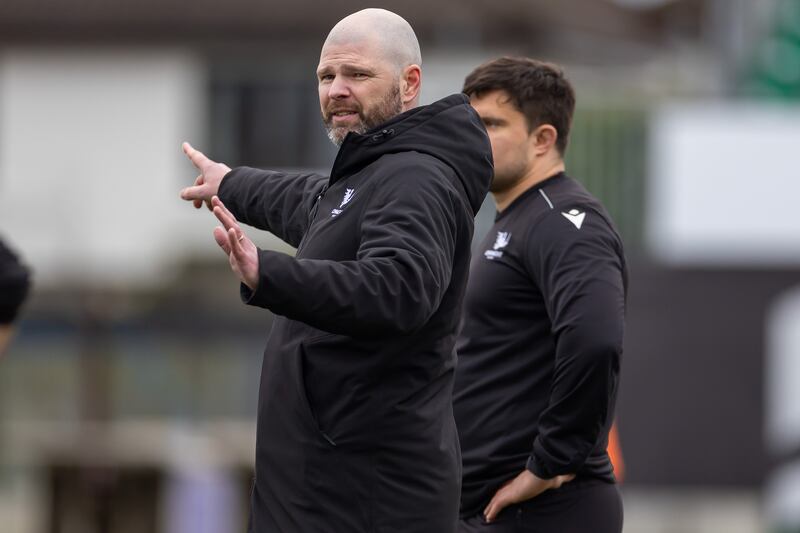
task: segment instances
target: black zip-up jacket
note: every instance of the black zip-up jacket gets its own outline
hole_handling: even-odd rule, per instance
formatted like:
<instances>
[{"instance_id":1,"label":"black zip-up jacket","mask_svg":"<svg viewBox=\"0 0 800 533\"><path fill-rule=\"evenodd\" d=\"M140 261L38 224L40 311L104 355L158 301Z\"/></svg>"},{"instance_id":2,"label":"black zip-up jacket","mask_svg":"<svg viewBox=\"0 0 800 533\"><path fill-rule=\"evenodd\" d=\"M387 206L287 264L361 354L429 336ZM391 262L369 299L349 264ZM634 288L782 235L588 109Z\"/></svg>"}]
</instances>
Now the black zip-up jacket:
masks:
<instances>
[{"instance_id":1,"label":"black zip-up jacket","mask_svg":"<svg viewBox=\"0 0 800 533\"><path fill-rule=\"evenodd\" d=\"M526 191L497 216L496 222L473 258L464 308L464 321L456 349L459 357L454 394L454 406L463 455L462 518L472 517L483 511L496 491L526 468L545 480L563 473L614 482L613 471L606 451L608 430L612 423L622 349L627 272L621 240L603 206L576 181L561 172Z\"/></svg>"},{"instance_id":2,"label":"black zip-up jacket","mask_svg":"<svg viewBox=\"0 0 800 533\"><path fill-rule=\"evenodd\" d=\"M483 126L464 95L454 95L430 105L413 109L362 135L350 133L343 142L329 178L240 168L232 170L221 183L219 197L241 222L270 231L298 249L295 257L273 251L259 251L259 287L254 293L242 285L244 302L272 310L276 315L264 355L257 422L256 471L251 510L251 531L259 533L454 532L460 491L460 455L451 404L456 338L467 277L474 216L487 192L492 173L491 148Z\"/></svg>"},{"instance_id":3,"label":"black zip-up jacket","mask_svg":"<svg viewBox=\"0 0 800 533\"><path fill-rule=\"evenodd\" d=\"M0 241L0 326L13 322L29 289L29 271L20 261L18 257Z\"/></svg>"}]
</instances>

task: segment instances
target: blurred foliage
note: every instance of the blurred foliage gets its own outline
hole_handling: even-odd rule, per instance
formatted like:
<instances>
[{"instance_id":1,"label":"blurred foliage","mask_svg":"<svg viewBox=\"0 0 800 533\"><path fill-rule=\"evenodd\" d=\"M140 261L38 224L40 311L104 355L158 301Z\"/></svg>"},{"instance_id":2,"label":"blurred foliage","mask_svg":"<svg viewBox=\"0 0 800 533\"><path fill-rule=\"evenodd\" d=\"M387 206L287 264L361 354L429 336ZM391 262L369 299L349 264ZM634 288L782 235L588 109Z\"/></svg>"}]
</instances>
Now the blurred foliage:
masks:
<instances>
[{"instance_id":1,"label":"blurred foliage","mask_svg":"<svg viewBox=\"0 0 800 533\"><path fill-rule=\"evenodd\" d=\"M611 106L607 105L582 108L579 104L575 114L566 157L567 173L582 182L604 205L617 225L628 250L638 249L643 241L644 183L646 170L647 114L644 108Z\"/></svg>"},{"instance_id":2,"label":"blurred foliage","mask_svg":"<svg viewBox=\"0 0 800 533\"><path fill-rule=\"evenodd\" d=\"M774 20L769 31L756 48L754 60L743 81L743 94L750 96L794 100L800 99L800 0L783 0L778 3Z\"/></svg>"}]
</instances>

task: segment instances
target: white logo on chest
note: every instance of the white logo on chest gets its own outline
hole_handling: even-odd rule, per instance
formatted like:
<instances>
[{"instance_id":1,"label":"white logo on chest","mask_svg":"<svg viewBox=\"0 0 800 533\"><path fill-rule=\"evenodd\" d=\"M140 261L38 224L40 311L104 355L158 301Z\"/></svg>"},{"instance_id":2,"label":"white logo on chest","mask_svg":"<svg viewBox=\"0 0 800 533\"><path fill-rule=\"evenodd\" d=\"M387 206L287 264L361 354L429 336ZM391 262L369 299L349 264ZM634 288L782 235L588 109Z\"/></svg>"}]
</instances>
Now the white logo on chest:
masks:
<instances>
[{"instance_id":1,"label":"white logo on chest","mask_svg":"<svg viewBox=\"0 0 800 533\"><path fill-rule=\"evenodd\" d=\"M502 257L504 248L507 247L510 242L511 236L511 232L506 232L498 231L495 242L492 250L486 250L483 255L488 259L493 260Z\"/></svg>"},{"instance_id":2,"label":"white logo on chest","mask_svg":"<svg viewBox=\"0 0 800 533\"><path fill-rule=\"evenodd\" d=\"M334 208L331 212L331 217L334 218L342 213L344 206L350 202L353 198L355 193L355 189L353 188L346 189L342 200L338 208Z\"/></svg>"}]
</instances>

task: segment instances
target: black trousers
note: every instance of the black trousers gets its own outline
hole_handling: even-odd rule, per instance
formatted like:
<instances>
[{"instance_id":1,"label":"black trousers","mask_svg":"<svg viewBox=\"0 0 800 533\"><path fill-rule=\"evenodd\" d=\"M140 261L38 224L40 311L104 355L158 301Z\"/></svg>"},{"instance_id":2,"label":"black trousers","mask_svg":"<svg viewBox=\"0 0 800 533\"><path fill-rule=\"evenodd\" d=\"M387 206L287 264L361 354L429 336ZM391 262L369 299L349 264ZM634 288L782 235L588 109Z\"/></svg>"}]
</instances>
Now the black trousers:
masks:
<instances>
[{"instance_id":1,"label":"black trousers","mask_svg":"<svg viewBox=\"0 0 800 533\"><path fill-rule=\"evenodd\" d=\"M617 485L597 480L574 480L555 490L549 490L528 501L513 505L502 510L492 523L486 523L482 514L459 521L458 533L622 533L623 510L621 497Z\"/></svg>"}]
</instances>

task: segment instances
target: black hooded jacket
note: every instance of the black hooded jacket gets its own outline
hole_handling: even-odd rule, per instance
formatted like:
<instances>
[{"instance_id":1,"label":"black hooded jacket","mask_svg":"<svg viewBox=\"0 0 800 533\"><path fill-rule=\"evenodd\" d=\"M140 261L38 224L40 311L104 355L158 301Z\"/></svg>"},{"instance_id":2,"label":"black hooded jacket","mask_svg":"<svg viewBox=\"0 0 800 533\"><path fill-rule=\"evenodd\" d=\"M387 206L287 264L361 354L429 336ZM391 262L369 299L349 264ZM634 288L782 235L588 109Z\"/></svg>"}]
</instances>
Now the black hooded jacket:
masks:
<instances>
[{"instance_id":1,"label":"black hooded jacket","mask_svg":"<svg viewBox=\"0 0 800 533\"><path fill-rule=\"evenodd\" d=\"M454 348L467 278L474 217L488 189L492 174L491 147L483 126L464 95L454 95L430 105L413 109L362 135L350 133L343 142L329 178L241 168L233 169L222 181L219 197L241 222L270 231L298 249L295 257L272 251L259 251L259 287L254 293L242 285L244 302L269 309L276 315L264 355L259 398L255 483L252 497L251 532L358 532L447 533L455 530L460 490L460 455L451 402L455 357Z\"/></svg>"}]
</instances>

